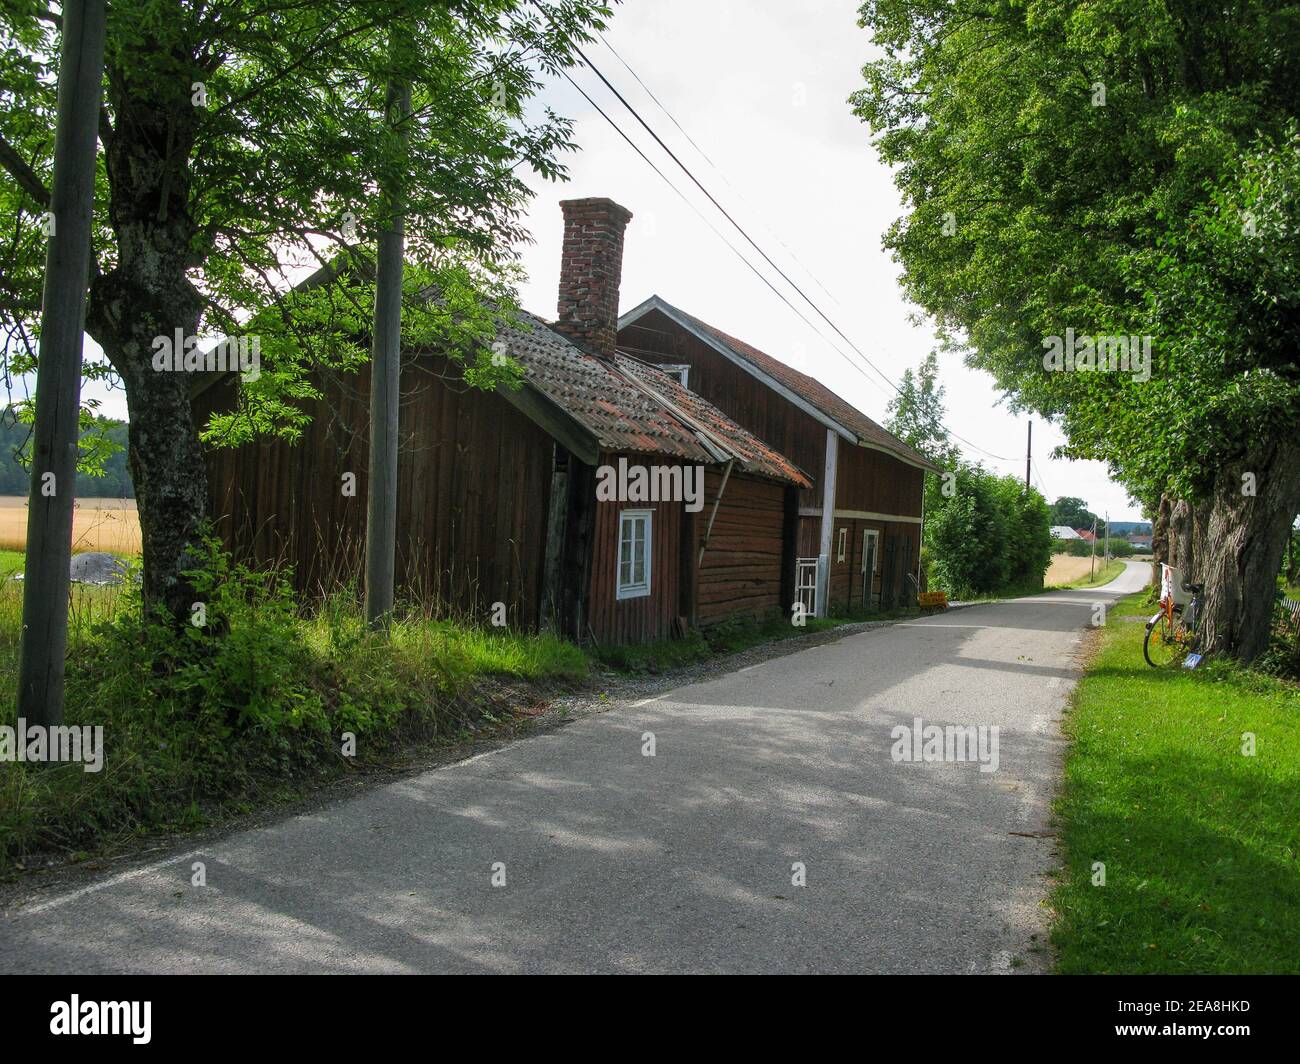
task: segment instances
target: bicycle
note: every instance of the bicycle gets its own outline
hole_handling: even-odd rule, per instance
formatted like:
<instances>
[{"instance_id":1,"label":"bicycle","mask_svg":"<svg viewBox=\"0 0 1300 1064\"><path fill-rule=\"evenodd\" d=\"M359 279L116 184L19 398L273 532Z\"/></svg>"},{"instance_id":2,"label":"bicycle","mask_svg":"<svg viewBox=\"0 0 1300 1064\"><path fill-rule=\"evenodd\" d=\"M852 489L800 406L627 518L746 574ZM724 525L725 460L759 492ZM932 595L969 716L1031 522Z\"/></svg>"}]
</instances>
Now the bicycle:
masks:
<instances>
[{"instance_id":1,"label":"bicycle","mask_svg":"<svg viewBox=\"0 0 1300 1064\"><path fill-rule=\"evenodd\" d=\"M1183 660L1196 644L1199 626L1202 584L1183 583L1177 570L1162 563L1160 610L1147 621L1143 647L1144 658L1150 667L1166 667ZM1176 586L1192 596L1185 604L1177 601Z\"/></svg>"}]
</instances>

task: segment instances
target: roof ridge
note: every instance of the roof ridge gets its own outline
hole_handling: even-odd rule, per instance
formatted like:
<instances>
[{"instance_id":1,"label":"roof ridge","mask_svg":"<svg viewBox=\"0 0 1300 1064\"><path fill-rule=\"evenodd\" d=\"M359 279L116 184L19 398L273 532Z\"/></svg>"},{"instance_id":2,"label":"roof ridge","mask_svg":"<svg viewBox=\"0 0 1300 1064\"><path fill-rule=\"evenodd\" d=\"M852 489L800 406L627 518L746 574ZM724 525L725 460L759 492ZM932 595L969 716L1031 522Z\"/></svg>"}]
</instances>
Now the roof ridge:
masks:
<instances>
[{"instance_id":1,"label":"roof ridge","mask_svg":"<svg viewBox=\"0 0 1300 1064\"><path fill-rule=\"evenodd\" d=\"M819 379L786 363L780 359L676 306L656 294L628 314L659 309L686 320L697 332L703 332L728 349L733 355L795 394L816 409L820 414L856 437L858 443L885 449L902 459L935 471L940 468L934 461L887 429Z\"/></svg>"}]
</instances>

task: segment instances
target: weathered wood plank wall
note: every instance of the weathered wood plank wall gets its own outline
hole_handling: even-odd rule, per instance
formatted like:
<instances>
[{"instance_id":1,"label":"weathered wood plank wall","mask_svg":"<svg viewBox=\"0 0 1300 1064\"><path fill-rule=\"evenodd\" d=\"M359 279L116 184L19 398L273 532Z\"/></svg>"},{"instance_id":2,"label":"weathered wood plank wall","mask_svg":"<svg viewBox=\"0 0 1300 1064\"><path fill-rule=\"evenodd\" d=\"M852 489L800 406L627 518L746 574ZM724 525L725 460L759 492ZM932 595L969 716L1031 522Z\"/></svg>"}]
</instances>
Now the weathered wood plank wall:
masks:
<instances>
[{"instance_id":1,"label":"weathered wood plank wall","mask_svg":"<svg viewBox=\"0 0 1300 1064\"><path fill-rule=\"evenodd\" d=\"M423 354L404 367L400 420L397 581L403 596L479 617L486 616L494 602L505 602L510 624L535 628L539 611L548 500L554 445L549 437L497 395L467 388L444 358ZM357 374L318 383L325 397L307 405L313 419L296 445L276 440L208 451L210 503L218 534L238 557L261 566L282 562L293 566L295 587L311 596L361 578L368 462L368 367ZM233 382L224 382L199 395L194 406L200 419L233 403ZM344 495L344 474L355 474L356 495Z\"/></svg>"},{"instance_id":2,"label":"weathered wood plank wall","mask_svg":"<svg viewBox=\"0 0 1300 1064\"><path fill-rule=\"evenodd\" d=\"M733 616L759 617L781 608L782 573L786 486L775 482L733 473L726 485L698 575L698 624L709 625ZM721 482L721 473L710 468L706 473L705 508L696 516L700 536L704 535Z\"/></svg>"}]
</instances>

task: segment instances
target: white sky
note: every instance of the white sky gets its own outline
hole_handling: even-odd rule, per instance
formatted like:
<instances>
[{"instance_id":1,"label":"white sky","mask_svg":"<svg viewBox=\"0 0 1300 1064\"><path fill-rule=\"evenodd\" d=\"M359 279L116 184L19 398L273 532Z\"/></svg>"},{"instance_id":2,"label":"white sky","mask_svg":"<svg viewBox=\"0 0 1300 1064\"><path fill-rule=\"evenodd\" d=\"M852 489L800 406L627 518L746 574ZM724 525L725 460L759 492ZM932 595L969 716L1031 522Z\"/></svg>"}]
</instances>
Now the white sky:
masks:
<instances>
[{"instance_id":1,"label":"white sky","mask_svg":"<svg viewBox=\"0 0 1300 1064\"><path fill-rule=\"evenodd\" d=\"M705 162L603 44L587 46L586 53L723 205L881 370L896 381L934 346L931 327L913 324L897 283L898 269L881 246L881 234L902 211L896 189L846 100L861 83L860 67L872 49L867 32L857 27L855 0L630 0L617 8L606 38L717 165ZM620 306L624 312L654 294L818 378L879 422L892 391L866 366L860 373L778 299L562 78L549 80L538 101L574 119L579 152L566 157L571 180L559 185L533 179L537 194L526 223L537 241L523 253L529 278L521 293L523 307L548 319L555 317L562 224L560 199L606 195L634 212L626 237ZM987 375L967 369L956 356L939 356L951 430L1004 460L964 447L967 457L1023 477L1027 417L1009 414ZM1053 426L1034 418L1035 483L1046 496L1075 495L1114 520L1140 519L1140 512L1100 463L1054 460L1048 455L1064 439ZM726 236L784 287L588 69L571 74ZM106 396L103 413L126 417L121 391ZM786 294L828 337L835 335L796 295Z\"/></svg>"}]
</instances>

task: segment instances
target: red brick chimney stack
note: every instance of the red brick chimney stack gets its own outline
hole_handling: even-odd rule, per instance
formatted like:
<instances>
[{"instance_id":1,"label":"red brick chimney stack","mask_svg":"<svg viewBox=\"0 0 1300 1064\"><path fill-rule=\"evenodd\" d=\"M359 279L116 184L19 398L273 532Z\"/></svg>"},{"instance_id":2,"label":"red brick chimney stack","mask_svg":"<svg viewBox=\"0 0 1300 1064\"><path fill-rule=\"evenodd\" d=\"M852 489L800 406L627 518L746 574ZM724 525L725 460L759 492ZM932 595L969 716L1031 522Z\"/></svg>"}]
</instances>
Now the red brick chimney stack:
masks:
<instances>
[{"instance_id":1,"label":"red brick chimney stack","mask_svg":"<svg viewBox=\"0 0 1300 1064\"><path fill-rule=\"evenodd\" d=\"M628 210L606 197L561 201L565 222L559 290L557 331L588 346L603 357L613 359L616 342L624 231L632 216Z\"/></svg>"}]
</instances>

